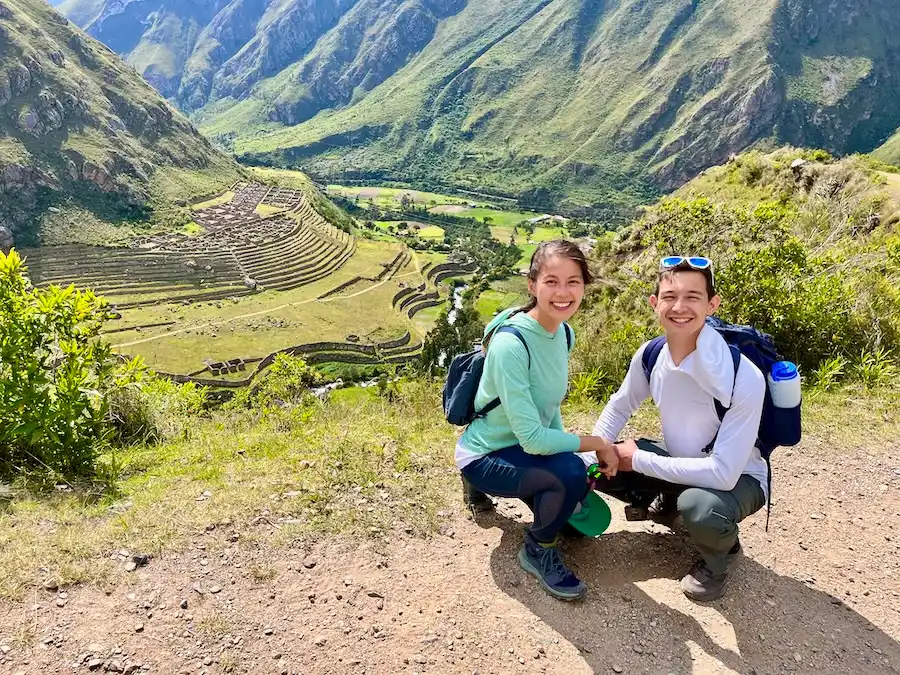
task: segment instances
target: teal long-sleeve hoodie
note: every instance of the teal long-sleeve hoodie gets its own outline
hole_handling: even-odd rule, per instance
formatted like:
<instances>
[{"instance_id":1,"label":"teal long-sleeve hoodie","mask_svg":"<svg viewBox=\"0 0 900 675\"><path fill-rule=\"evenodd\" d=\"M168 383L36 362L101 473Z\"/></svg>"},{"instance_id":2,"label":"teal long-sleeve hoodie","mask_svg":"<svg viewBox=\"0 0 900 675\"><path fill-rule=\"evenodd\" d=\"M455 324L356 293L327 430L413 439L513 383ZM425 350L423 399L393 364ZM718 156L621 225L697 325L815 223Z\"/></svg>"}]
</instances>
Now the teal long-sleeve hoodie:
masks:
<instances>
[{"instance_id":1,"label":"teal long-sleeve hoodie","mask_svg":"<svg viewBox=\"0 0 900 675\"><path fill-rule=\"evenodd\" d=\"M510 318L511 310L506 310L493 319L485 329L485 336L501 324L516 326L525 338L531 355L530 366L528 353L519 339L511 333L497 333L490 339L483 374L475 397L475 409L479 410L497 397L502 403L483 418L476 419L466 428L459 441L460 445L471 452L485 454L518 444L529 454L542 455L579 451L580 437L563 431L560 407L568 386L568 353L565 326L561 324L555 334L544 329L537 320L522 312Z\"/></svg>"}]
</instances>

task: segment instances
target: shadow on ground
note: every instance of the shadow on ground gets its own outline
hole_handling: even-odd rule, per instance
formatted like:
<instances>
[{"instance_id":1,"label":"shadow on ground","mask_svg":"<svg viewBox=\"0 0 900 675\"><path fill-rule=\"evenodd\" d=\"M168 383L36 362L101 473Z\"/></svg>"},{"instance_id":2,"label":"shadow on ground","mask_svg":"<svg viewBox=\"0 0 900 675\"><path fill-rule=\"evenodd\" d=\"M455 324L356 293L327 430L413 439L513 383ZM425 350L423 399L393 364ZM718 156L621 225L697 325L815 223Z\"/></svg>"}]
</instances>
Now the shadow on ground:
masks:
<instances>
[{"instance_id":1,"label":"shadow on ground","mask_svg":"<svg viewBox=\"0 0 900 675\"><path fill-rule=\"evenodd\" d=\"M584 601L568 603L553 599L519 568L515 558L522 541L523 525L496 513L477 516L481 527L499 527L504 531L499 545L492 551L490 568L497 586L578 648L593 672L699 673L731 671L748 675L768 673L899 673L900 644L836 597L791 577L783 576L745 556L733 574L728 594L717 602L702 604L686 600L677 583L692 563L694 554L690 542L679 533L615 531L596 539L570 539L560 544L566 559L590 589Z\"/></svg>"}]
</instances>

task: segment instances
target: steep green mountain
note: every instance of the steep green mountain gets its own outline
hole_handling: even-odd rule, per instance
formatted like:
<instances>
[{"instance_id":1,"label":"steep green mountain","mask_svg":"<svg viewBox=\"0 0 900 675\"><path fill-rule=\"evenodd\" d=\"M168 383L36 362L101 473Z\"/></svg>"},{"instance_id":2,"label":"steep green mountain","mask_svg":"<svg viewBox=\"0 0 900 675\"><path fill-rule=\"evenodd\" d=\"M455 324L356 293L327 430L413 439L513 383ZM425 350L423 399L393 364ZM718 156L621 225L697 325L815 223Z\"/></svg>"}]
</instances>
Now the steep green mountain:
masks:
<instances>
[{"instance_id":1,"label":"steep green mountain","mask_svg":"<svg viewBox=\"0 0 900 675\"><path fill-rule=\"evenodd\" d=\"M137 74L106 47L85 35L42 0L0 0L0 224L11 229L21 243L36 243L41 217L75 207L107 219L140 216L150 204L212 191L237 179L240 167L217 150Z\"/></svg>"},{"instance_id":2,"label":"steep green mountain","mask_svg":"<svg viewBox=\"0 0 900 675\"><path fill-rule=\"evenodd\" d=\"M895 134L890 137L885 143L873 151L872 155L882 161L895 165L900 165L900 129Z\"/></svg>"},{"instance_id":3,"label":"steep green mountain","mask_svg":"<svg viewBox=\"0 0 900 675\"><path fill-rule=\"evenodd\" d=\"M838 153L872 150L900 125L900 79L900 17L890 0L837 3L824 0L762 0L754 4L733 0L241 0L225 5L196 37L185 27L172 40L155 37L163 20L184 26L191 8L211 9L212 2L188 3L183 0L104 0L99 15L84 25L99 37L109 21L123 22L115 34L131 37L116 49L147 74L146 44L193 45L173 95L175 75L164 91L195 116L202 129L250 161L303 166L319 175L440 182L518 194L540 185L579 204L637 203L754 144L789 143L827 148ZM66 0L70 16L85 12L97 0Z\"/></svg>"}]
</instances>

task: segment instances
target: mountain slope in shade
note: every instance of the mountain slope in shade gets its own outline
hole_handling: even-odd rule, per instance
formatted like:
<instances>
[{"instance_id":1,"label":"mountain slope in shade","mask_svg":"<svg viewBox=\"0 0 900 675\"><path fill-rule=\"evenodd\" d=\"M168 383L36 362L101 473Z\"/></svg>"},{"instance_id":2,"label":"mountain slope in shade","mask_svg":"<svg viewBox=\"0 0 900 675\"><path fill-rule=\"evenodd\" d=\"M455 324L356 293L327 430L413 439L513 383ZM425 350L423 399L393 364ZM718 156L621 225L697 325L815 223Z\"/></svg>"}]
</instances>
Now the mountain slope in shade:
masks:
<instances>
[{"instance_id":1,"label":"mountain slope in shade","mask_svg":"<svg viewBox=\"0 0 900 675\"><path fill-rule=\"evenodd\" d=\"M183 198L232 182L240 174L236 163L218 151L137 74L106 47L86 35L41 0L0 0L0 220L22 238L34 237L35 220L50 206L69 197L94 212L139 214L152 199Z\"/></svg>"}]
</instances>

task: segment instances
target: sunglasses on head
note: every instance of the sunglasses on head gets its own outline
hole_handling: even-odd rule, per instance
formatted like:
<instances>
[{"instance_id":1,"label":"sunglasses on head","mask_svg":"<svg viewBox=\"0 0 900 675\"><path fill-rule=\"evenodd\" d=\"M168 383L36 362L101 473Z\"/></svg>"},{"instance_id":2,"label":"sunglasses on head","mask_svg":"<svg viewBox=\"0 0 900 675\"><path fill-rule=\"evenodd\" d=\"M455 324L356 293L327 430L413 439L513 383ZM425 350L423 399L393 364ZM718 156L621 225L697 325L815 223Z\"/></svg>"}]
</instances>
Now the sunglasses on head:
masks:
<instances>
[{"instance_id":1,"label":"sunglasses on head","mask_svg":"<svg viewBox=\"0 0 900 675\"><path fill-rule=\"evenodd\" d=\"M705 257L695 256L684 256L677 255L673 256L667 256L661 259L660 264L660 270L670 269L686 263L691 268L697 270L711 270L712 266L712 261Z\"/></svg>"},{"instance_id":2,"label":"sunglasses on head","mask_svg":"<svg viewBox=\"0 0 900 675\"><path fill-rule=\"evenodd\" d=\"M699 256L687 256L676 255L663 257L660 262L660 271L663 271L675 268L683 264L687 264L691 269L703 272L708 273L710 277L710 283L715 287L715 280L711 260L705 257Z\"/></svg>"}]
</instances>

